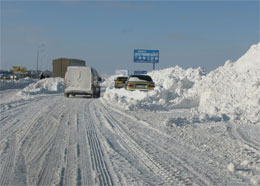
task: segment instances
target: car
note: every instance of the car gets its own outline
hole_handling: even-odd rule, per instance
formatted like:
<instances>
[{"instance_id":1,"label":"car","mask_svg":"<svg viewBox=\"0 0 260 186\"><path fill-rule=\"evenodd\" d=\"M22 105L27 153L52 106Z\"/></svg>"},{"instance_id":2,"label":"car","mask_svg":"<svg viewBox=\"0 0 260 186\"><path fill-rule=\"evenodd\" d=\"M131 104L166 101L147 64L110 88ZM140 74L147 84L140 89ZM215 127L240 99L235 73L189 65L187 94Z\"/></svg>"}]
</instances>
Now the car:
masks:
<instances>
[{"instance_id":1,"label":"car","mask_svg":"<svg viewBox=\"0 0 260 186\"><path fill-rule=\"evenodd\" d=\"M149 75L130 75L126 83L125 89L128 90L132 91L134 90L138 90L145 91L154 90L155 86L155 85L152 79Z\"/></svg>"},{"instance_id":2,"label":"car","mask_svg":"<svg viewBox=\"0 0 260 186\"><path fill-rule=\"evenodd\" d=\"M64 96L66 97L78 95L90 95L94 98L96 98L100 97L100 86L99 81L100 83L101 79L97 72L94 68L85 66L69 66L65 75L65 83Z\"/></svg>"},{"instance_id":3,"label":"car","mask_svg":"<svg viewBox=\"0 0 260 186\"><path fill-rule=\"evenodd\" d=\"M125 84L128 78L127 76L119 76L114 80L115 82L114 87L117 88L121 88L125 87Z\"/></svg>"}]
</instances>

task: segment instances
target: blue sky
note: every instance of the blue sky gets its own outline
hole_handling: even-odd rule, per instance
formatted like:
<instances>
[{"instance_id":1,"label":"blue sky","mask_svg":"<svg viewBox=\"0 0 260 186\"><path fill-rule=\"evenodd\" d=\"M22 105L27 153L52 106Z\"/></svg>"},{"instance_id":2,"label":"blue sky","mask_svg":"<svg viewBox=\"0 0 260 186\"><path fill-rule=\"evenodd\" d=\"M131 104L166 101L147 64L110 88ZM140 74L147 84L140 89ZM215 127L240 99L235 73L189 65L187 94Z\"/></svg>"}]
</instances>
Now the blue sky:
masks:
<instances>
[{"instance_id":1,"label":"blue sky","mask_svg":"<svg viewBox=\"0 0 260 186\"><path fill-rule=\"evenodd\" d=\"M251 45L259 42L259 1L138 1L133 2L119 1L35 1L1 1L1 69L9 69L15 65L26 67L30 69L36 69L37 49L41 44L45 44L40 50L39 68L43 70L52 69L52 59L63 57L74 58L86 60L87 65L93 66L101 73L113 74L116 69L141 70L152 71L152 64L141 64L133 63L133 49L155 49L160 51L160 62L156 66L156 70L178 65L185 68L202 66L207 72L224 64L226 60L230 59L234 61L246 52Z\"/></svg>"}]
</instances>

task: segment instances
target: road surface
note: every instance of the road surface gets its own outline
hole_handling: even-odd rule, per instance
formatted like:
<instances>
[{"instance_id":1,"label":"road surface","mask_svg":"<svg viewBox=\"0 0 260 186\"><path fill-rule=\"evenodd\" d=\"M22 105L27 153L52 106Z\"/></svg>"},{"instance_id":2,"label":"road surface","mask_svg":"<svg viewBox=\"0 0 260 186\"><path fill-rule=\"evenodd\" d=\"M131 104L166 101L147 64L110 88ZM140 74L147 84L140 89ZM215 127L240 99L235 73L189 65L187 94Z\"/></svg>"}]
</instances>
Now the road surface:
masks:
<instances>
[{"instance_id":1,"label":"road surface","mask_svg":"<svg viewBox=\"0 0 260 186\"><path fill-rule=\"evenodd\" d=\"M124 111L108 105L100 99L96 99L80 97L66 98L59 94L35 96L27 100L5 101L9 92L1 92L0 143L0 185L43 185L71 186L92 185L249 185L256 180L246 174L259 174L259 169L255 168L260 164L260 148L257 127L246 127L229 123L201 123L186 125L174 125L170 122L165 122L165 117L188 114L184 111L177 111L172 113L136 111ZM245 167L240 163L244 160L255 163L255 166ZM233 163L236 167L240 166L240 171L232 170ZM245 127L253 135L247 135L248 131L244 132Z\"/></svg>"}]
</instances>

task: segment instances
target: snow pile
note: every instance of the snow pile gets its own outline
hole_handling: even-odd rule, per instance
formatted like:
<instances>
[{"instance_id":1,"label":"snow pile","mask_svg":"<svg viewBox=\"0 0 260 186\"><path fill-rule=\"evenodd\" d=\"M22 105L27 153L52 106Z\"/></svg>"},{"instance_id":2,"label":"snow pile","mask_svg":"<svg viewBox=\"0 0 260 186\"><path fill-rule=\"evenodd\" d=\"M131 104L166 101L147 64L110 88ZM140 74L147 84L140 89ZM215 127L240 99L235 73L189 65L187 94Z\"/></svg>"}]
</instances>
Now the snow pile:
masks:
<instances>
[{"instance_id":1,"label":"snow pile","mask_svg":"<svg viewBox=\"0 0 260 186\"><path fill-rule=\"evenodd\" d=\"M118 75L111 75L113 76L105 77L104 76L105 80L101 83L101 87L106 87L113 88L114 84L114 79L115 81L116 77L120 76Z\"/></svg>"},{"instance_id":2,"label":"snow pile","mask_svg":"<svg viewBox=\"0 0 260 186\"><path fill-rule=\"evenodd\" d=\"M188 103L175 105L177 98L181 98L184 92L189 89L193 86L195 82L201 80L205 74L201 68L193 69L192 68L185 70L180 67L176 66L176 67L169 68L162 70L157 70L149 73L155 83L156 86L154 91L145 92L141 91L135 91L131 92L124 89L117 89L113 88L115 76L112 76L103 83L108 86L104 94L103 99L108 102L111 102L125 109L134 110L142 109L157 110L168 110L174 108L185 108L193 106L198 106L198 101L192 101Z\"/></svg>"},{"instance_id":3,"label":"snow pile","mask_svg":"<svg viewBox=\"0 0 260 186\"><path fill-rule=\"evenodd\" d=\"M150 75L153 79L153 80L156 84L157 85L162 87L168 90L174 90L181 93L182 92L186 89L188 89L192 87L194 83L201 80L204 75L205 77L205 72L200 68L194 69L190 68L186 70L185 70L180 67L176 66L176 67L167 68L167 69L153 71L147 74Z\"/></svg>"},{"instance_id":4,"label":"snow pile","mask_svg":"<svg viewBox=\"0 0 260 186\"><path fill-rule=\"evenodd\" d=\"M35 80L27 77L26 78L17 80L0 80L0 90L3 91L1 90L14 89L20 89L25 87L34 82L35 82Z\"/></svg>"},{"instance_id":5,"label":"snow pile","mask_svg":"<svg viewBox=\"0 0 260 186\"><path fill-rule=\"evenodd\" d=\"M211 72L204 78L200 81L197 82L191 90L189 90L189 95L194 97L194 93L198 96L200 100L198 109L200 114L206 114L210 117L212 116L216 116L225 120L241 120L253 123L257 123L260 122L260 42L259 44L251 46L249 50L240 58L235 62L227 61L225 65Z\"/></svg>"},{"instance_id":6,"label":"snow pile","mask_svg":"<svg viewBox=\"0 0 260 186\"><path fill-rule=\"evenodd\" d=\"M35 83L33 83L24 88L23 90L18 92L17 95L28 95L45 94L62 93L64 92L64 79L62 78L48 78L40 80Z\"/></svg>"},{"instance_id":7,"label":"snow pile","mask_svg":"<svg viewBox=\"0 0 260 186\"><path fill-rule=\"evenodd\" d=\"M207 120L221 121L224 120L232 120L243 121L251 123L260 123L260 42L256 45L253 45L244 55L235 62L227 61L224 66L220 67L206 75L201 68L193 69L191 68L186 70L179 67L178 66L161 70L153 71L149 73L156 85L155 91L145 92L136 91L130 92L123 89L118 90L113 88L113 83L114 77L109 78L108 80L104 82L108 87L104 95L103 100L109 102L125 109L134 110L142 109L157 110L167 110L181 108L194 108L193 111L194 117L186 118L188 120L195 120L199 122Z\"/></svg>"}]
</instances>

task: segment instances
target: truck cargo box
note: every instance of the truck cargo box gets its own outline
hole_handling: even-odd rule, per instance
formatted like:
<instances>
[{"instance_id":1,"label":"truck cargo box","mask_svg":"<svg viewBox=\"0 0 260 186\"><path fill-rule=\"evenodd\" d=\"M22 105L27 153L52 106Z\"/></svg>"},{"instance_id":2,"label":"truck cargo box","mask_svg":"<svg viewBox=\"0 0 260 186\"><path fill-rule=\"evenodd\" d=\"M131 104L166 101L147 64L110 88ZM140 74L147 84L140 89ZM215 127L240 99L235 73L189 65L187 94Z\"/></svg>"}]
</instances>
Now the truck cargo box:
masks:
<instances>
[{"instance_id":1,"label":"truck cargo box","mask_svg":"<svg viewBox=\"0 0 260 186\"><path fill-rule=\"evenodd\" d=\"M54 59L53 62L53 77L60 77L64 78L65 76L66 70L67 72L67 67L70 66L85 66L85 62L86 61L77 59L61 58L57 58L59 59Z\"/></svg>"}]
</instances>

